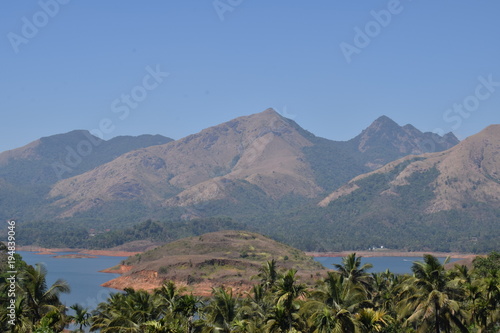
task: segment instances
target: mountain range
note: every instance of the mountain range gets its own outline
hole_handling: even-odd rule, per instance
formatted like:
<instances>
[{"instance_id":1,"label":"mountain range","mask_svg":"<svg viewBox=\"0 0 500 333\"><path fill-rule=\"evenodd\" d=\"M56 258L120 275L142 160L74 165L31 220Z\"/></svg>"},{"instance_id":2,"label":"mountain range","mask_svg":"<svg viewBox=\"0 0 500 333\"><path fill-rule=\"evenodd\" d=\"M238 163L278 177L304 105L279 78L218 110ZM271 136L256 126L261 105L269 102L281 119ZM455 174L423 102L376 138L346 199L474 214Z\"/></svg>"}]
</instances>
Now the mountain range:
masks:
<instances>
[{"instance_id":1,"label":"mountain range","mask_svg":"<svg viewBox=\"0 0 500 333\"><path fill-rule=\"evenodd\" d=\"M498 225L500 214L500 125L491 125L477 134L469 137L450 149L438 152L407 156L389 163L374 171L357 176L319 201L316 208L301 214L309 216L309 220L314 219L316 230L308 230L304 219L298 219L290 213L281 219L286 220L289 229L292 225L300 235L306 229L313 239L325 233L330 234L341 240L334 245L328 243L328 239L324 236L321 247L343 249L347 243L362 244L362 240L367 240L370 247L404 248L409 250L460 251L480 252L496 249L500 236Z\"/></svg>"},{"instance_id":2,"label":"mountain range","mask_svg":"<svg viewBox=\"0 0 500 333\"><path fill-rule=\"evenodd\" d=\"M484 219L490 221L499 209L497 162L499 130L495 125L461 142L451 133L442 136L432 133L423 133L411 125L400 126L385 115L377 119L357 136L349 141L334 141L318 137L303 129L296 123L269 109L259 113L234 119L178 140L159 136L119 137L107 141L101 140L84 131L76 131L44 138L17 149L0 153L0 206L4 220L15 217L25 222L48 221L89 228L119 228L128 227L148 218L183 221L203 218L227 216L255 231L260 231L308 250L341 248L344 242L328 243L320 230L341 231L355 225L364 226L368 216L376 217L376 226L392 216L399 216L405 200L412 209L412 218L420 218L419 223L399 217L385 229L395 231L410 224L429 223L428 218L435 219L436 214L467 211L477 224L494 223L477 221L478 207L486 207ZM300 240L301 230L317 235L306 242ZM353 248L371 243L358 240L344 245ZM382 237L375 232L367 236L373 244ZM418 200L405 197L406 192L414 193ZM477 241L482 236L461 235ZM402 248L406 244L393 242L392 246ZM425 244L413 244L415 248L433 246ZM298 231L291 233L291 225Z\"/></svg>"}]
</instances>

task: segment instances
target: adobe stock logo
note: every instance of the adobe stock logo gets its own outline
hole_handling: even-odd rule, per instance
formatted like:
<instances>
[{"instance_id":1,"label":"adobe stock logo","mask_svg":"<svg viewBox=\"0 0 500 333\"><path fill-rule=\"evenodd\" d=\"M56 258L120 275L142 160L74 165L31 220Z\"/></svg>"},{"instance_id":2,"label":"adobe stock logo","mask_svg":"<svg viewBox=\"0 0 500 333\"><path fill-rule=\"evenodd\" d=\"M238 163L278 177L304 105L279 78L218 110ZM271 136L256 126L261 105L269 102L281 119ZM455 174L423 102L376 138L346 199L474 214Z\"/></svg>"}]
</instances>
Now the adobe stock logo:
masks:
<instances>
[{"instance_id":1,"label":"adobe stock logo","mask_svg":"<svg viewBox=\"0 0 500 333\"><path fill-rule=\"evenodd\" d=\"M36 37L41 29L47 25L50 21L53 18L60 12L60 5L67 5L71 0L41 0L37 3L41 9L33 14L30 19L24 15L21 19L22 26L19 34L12 32L7 33L7 37L16 55L20 51L19 47L24 44L28 44L30 40Z\"/></svg>"},{"instance_id":2,"label":"adobe stock logo","mask_svg":"<svg viewBox=\"0 0 500 333\"><path fill-rule=\"evenodd\" d=\"M225 20L225 16L224 18L226 12L233 12L236 8L242 4L244 0L214 0L212 4L214 9L216 12L220 20L223 21Z\"/></svg>"},{"instance_id":3,"label":"adobe stock logo","mask_svg":"<svg viewBox=\"0 0 500 333\"><path fill-rule=\"evenodd\" d=\"M357 26L353 28L355 33L352 44L346 42L342 42L339 44L341 51L349 65L352 61L353 54L360 54L363 49L370 45L371 41L381 33L383 28L386 28L392 22L393 16L398 15L403 11L404 7L401 5L400 0L390 0L387 4L387 8L378 11L372 10L369 14L374 18L365 24L363 29Z\"/></svg>"},{"instance_id":4,"label":"adobe stock logo","mask_svg":"<svg viewBox=\"0 0 500 333\"><path fill-rule=\"evenodd\" d=\"M500 87L500 81L494 81L492 73L487 76L480 76L476 79L480 82L476 86L473 93L463 98L462 103L454 103L453 106L445 110L443 114L443 120L448 123L452 123L451 128L452 130L456 130L460 128L464 119L468 119L472 113L478 110L481 104L492 96L498 87ZM445 131L438 127L434 132L440 134Z\"/></svg>"},{"instance_id":5,"label":"adobe stock logo","mask_svg":"<svg viewBox=\"0 0 500 333\"><path fill-rule=\"evenodd\" d=\"M147 73L143 76L141 83L134 86L126 93L122 93L120 97L113 100L110 106L112 113L116 114L116 119L105 117L98 122L98 126L90 131L91 135L84 133L86 139L79 141L75 147L65 146L66 154L65 158L58 162L53 162L52 167L59 181L64 178L66 173L70 173L82 163L84 158L92 153L95 147L99 146L105 138L105 136L111 134L119 123L118 120L123 121L127 119L132 111L138 108L140 104L148 97L148 93L159 87L170 74L161 70L160 65L156 65L155 68L148 65L144 68Z\"/></svg>"},{"instance_id":6,"label":"adobe stock logo","mask_svg":"<svg viewBox=\"0 0 500 333\"><path fill-rule=\"evenodd\" d=\"M445 110L442 116L443 120L450 125L451 131L457 131L462 125L464 120L469 118L472 114L480 109L481 103L491 98L500 85L500 81L494 81L492 73L486 76L478 76L477 79L480 82L476 86L473 93L463 98L461 102L455 103L450 107ZM444 136L449 129L446 131L442 128L435 128L432 132L440 136L439 137L435 137L423 143L428 152L436 152L436 144L440 144L444 143Z\"/></svg>"}]
</instances>

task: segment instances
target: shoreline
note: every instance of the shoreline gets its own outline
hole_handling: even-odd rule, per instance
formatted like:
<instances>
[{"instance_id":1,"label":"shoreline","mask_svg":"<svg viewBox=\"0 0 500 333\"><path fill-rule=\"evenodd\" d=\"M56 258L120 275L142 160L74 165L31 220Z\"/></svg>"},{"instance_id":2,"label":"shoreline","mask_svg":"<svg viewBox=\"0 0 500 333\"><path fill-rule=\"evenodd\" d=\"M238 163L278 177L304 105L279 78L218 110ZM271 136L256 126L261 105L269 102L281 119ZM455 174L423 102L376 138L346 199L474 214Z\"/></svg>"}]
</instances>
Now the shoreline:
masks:
<instances>
[{"instance_id":1,"label":"shoreline","mask_svg":"<svg viewBox=\"0 0 500 333\"><path fill-rule=\"evenodd\" d=\"M360 251L350 250L352 251L328 252L305 252L306 255L313 257L344 257L352 253L355 253L359 256L367 258L372 257L418 257L422 258L424 254L430 254L436 257L466 258L473 258L484 254L478 254L454 252L419 251L415 251L411 252L391 250L369 251ZM44 255L56 255L60 252L72 252L84 255L99 256L111 256L124 257L133 256L143 252L137 251L126 251L109 249L105 250L98 250L66 248L45 248L37 246L18 246L17 250L19 251L38 252L35 254Z\"/></svg>"},{"instance_id":2,"label":"shoreline","mask_svg":"<svg viewBox=\"0 0 500 333\"><path fill-rule=\"evenodd\" d=\"M474 258L483 254L460 253L458 252L444 252L422 251L407 252L403 251L352 251L330 252L305 252L307 256L318 257L344 257L352 253L356 253L357 256L368 258L373 257L418 257L422 258L424 254L430 254L436 257L446 257L462 259Z\"/></svg>"},{"instance_id":3,"label":"shoreline","mask_svg":"<svg viewBox=\"0 0 500 333\"><path fill-rule=\"evenodd\" d=\"M60 252L73 252L76 254L93 256L95 259L95 256L102 256L123 257L127 257L135 255L142 252L123 251L117 250L92 250L86 249L64 248L46 248L35 246L18 246L16 250L17 251L37 252L34 254L41 255L56 255Z\"/></svg>"}]
</instances>

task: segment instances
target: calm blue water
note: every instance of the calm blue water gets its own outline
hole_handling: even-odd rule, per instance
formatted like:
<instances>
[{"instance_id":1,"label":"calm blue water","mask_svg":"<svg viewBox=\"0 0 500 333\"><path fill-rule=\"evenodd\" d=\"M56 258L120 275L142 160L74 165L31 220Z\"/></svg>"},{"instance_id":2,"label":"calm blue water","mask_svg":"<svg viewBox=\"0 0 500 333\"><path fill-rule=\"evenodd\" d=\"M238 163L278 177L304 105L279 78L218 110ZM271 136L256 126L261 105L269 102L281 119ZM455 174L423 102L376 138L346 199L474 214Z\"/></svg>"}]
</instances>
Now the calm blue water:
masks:
<instances>
[{"instance_id":1,"label":"calm blue water","mask_svg":"<svg viewBox=\"0 0 500 333\"><path fill-rule=\"evenodd\" d=\"M103 283L119 276L119 274L101 273L99 271L119 264L125 257L96 256L98 258L56 258L52 255L38 255L33 252L19 251L19 253L28 264L33 265L37 263L43 263L48 270L47 281L47 286L52 285L57 279L61 278L67 281L71 288L71 294L61 294L61 300L68 307L76 303L91 310L95 309L100 302L104 302L108 298L109 294L118 291L110 288L106 288L99 286ZM391 272L400 274L407 273L411 273L411 265L415 261L423 259L420 257L371 257L362 259L362 264L367 263L371 263L374 267L368 272L381 272L389 269ZM322 264L327 268L333 268L332 264L336 263L341 264L342 257L315 257L314 259ZM56 255L68 254L73 252L61 252ZM438 258L442 261L446 258ZM450 261L455 261L460 259L453 259Z\"/></svg>"},{"instance_id":2,"label":"calm blue water","mask_svg":"<svg viewBox=\"0 0 500 333\"><path fill-rule=\"evenodd\" d=\"M368 257L361 260L362 264L369 263L373 265L373 268L367 271L371 273L383 272L389 269L393 273L400 274L411 273L411 267L414 261L423 261L423 257ZM331 264L342 264L342 257L315 257L314 259L319 262L324 266L329 269L333 269L335 267ZM437 258L443 263L446 258L444 257ZM450 262L456 261L460 259L451 259Z\"/></svg>"},{"instance_id":3,"label":"calm blue water","mask_svg":"<svg viewBox=\"0 0 500 333\"><path fill-rule=\"evenodd\" d=\"M31 265L38 263L43 263L48 270L47 281L48 286L52 285L59 278L66 280L69 284L71 288L71 294L61 294L61 301L68 307L76 303L81 305L90 309L95 309L98 304L106 300L110 293L117 292L117 290L99 286L103 283L119 276L119 274L101 273L99 271L119 264L125 257L96 256L98 258L56 258L52 255L38 255L33 252L19 251L18 253L22 256L24 261ZM67 254L73 252L59 252L57 255Z\"/></svg>"}]
</instances>

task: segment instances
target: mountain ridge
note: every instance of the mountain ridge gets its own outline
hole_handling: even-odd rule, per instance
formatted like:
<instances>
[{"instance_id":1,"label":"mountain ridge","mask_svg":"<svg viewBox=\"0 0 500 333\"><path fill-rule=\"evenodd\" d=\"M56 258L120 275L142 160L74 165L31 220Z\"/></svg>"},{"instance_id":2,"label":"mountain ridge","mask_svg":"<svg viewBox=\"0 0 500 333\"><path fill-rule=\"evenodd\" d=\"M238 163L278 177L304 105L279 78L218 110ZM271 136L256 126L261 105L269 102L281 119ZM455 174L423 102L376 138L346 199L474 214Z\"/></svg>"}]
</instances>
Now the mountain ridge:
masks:
<instances>
[{"instance_id":1,"label":"mountain ridge","mask_svg":"<svg viewBox=\"0 0 500 333\"><path fill-rule=\"evenodd\" d=\"M454 239L474 232L467 226L464 232L441 228L453 222L461 226L466 219L473 219L476 230L490 230L496 215L496 199L474 203L461 215L455 203L449 211L429 208L432 201L436 206L450 204L454 200L440 201L433 182L441 181L439 170L431 165L420 172L413 172L406 178L400 175L434 156L446 153L458 146L464 146L464 154L471 154L478 149L459 142L452 133L441 136L431 133L424 133L409 124L401 126L386 116L380 117L353 139L346 141L335 141L317 137L292 120L283 117L271 108L262 112L236 118L177 140L130 150L116 157L106 151L106 157L110 159L89 170L56 182L43 184L38 188L29 182L19 188L0 178L0 205L5 218L19 217L35 229L37 221L44 221L44 229L53 233L49 238L60 244L64 243L62 231L73 230L91 243L85 231L91 228L104 235L99 237L101 245L107 230L111 230L114 244L119 245L120 239L141 240L146 232L137 237L114 231L126 230L148 219L159 221L181 232L172 231L174 235L189 235L185 223L202 224L211 218L229 218L249 230L263 233L308 251L324 250L365 249L366 244L380 244L386 237L380 233L400 232L400 237L384 245L399 248L429 248L436 240L431 232L441 231L450 236L447 245L471 251L467 242ZM127 147L126 138L116 138L114 144ZM488 176L496 179L495 170L488 168ZM484 184L469 185L469 191ZM335 235L335 243L327 239L329 235ZM456 161L449 166L455 168L461 165ZM54 151L59 152L66 147L60 145ZM457 182L450 177L442 182ZM454 192L447 188L447 196ZM477 205L483 205L482 214ZM45 237L42 232L37 239Z\"/></svg>"},{"instance_id":2,"label":"mountain ridge","mask_svg":"<svg viewBox=\"0 0 500 333\"><path fill-rule=\"evenodd\" d=\"M50 197L65 196L65 202L84 196L88 203L100 197L110 198L124 192L120 184L130 184L128 194L132 197L168 205L174 200L180 200L186 195L190 196L194 193L203 196L207 188L221 189L225 186L224 180L231 182L241 179L254 184L260 184L264 191L271 191L265 183L271 173L277 173L284 179L283 184L300 184L303 177L300 173L308 173L307 165L296 158L301 155L300 148L311 144L292 129L283 118L273 110L267 110L261 113L237 118L186 137L166 144L139 151L130 152L113 161L75 178L59 182L50 193ZM306 180L306 184L302 187L303 191L311 190L317 194L320 190ZM106 183L100 185L102 189L97 189L95 185L98 180L106 177ZM160 191L155 185L163 182L164 195L155 195ZM180 199L166 200L180 192ZM151 160L154 170L145 170L149 165ZM183 190L192 189L191 193L182 194ZM225 197L213 197L209 199L221 199ZM121 170L117 175L114 170ZM279 196L280 192L273 195ZM281 138L286 137L286 141Z\"/></svg>"},{"instance_id":3,"label":"mountain ridge","mask_svg":"<svg viewBox=\"0 0 500 333\"><path fill-rule=\"evenodd\" d=\"M347 142L337 142L317 137L303 129L292 120L286 119L270 108L262 112L236 118L175 141L127 153L90 171L56 183L49 193L50 198L59 198L53 205L65 208L60 217L70 217L76 213L99 207L105 202L111 200L132 200L159 207L188 207L207 202L226 200L241 204L231 192L245 192L249 186L255 187L256 195L275 201L289 195L311 199L317 197L327 190L315 173L335 179L338 185L355 175L371 170L389 158L383 156L390 150L390 159L413 152L420 141L425 141L428 136L418 131L411 136L405 135L403 140L414 140L402 149L395 142L387 148L380 148L379 137L387 136L382 142L396 138L406 131L387 117L381 117L357 137ZM316 161L322 158L321 144L328 146L330 158L335 160L324 168L315 168ZM374 140L363 144L370 152L352 146L362 138ZM389 124L392 129L383 131L376 127L381 124ZM335 168L339 162L345 174L342 178ZM311 153L309 149L320 145L320 151ZM340 153L348 157L344 162ZM456 142L448 142L449 147Z\"/></svg>"},{"instance_id":4,"label":"mountain ridge","mask_svg":"<svg viewBox=\"0 0 500 333\"><path fill-rule=\"evenodd\" d=\"M500 125L491 125L482 131L466 139L446 151L407 156L389 163L374 171L357 176L338 189L333 191L317 204L316 208L310 208L299 217L293 217L296 212L290 212L275 224L281 225L285 219L299 234L308 233L316 242L308 242L298 239L290 240L290 244L303 248L317 248L321 250L367 249L366 245L413 251L418 250L458 252L485 252L493 250L500 240L498 221L500 217L500 162L499 158L500 144ZM340 244L329 244L322 234L335 233ZM315 226L320 232L308 227L304 222L309 220L316 221ZM282 239L282 231L276 227L274 233L278 239Z\"/></svg>"},{"instance_id":5,"label":"mountain ridge","mask_svg":"<svg viewBox=\"0 0 500 333\"><path fill-rule=\"evenodd\" d=\"M387 116L381 116L374 121L369 127L364 130L357 136L349 141L356 145L359 151L369 155L376 153L381 153L376 150L382 149L388 154L389 158L394 159L398 158L397 152L407 155L413 155L445 150L450 148L460 142L452 132L447 133L442 137L434 133L428 132L421 132L412 125L408 124L400 126ZM381 160L369 165L372 169L381 167L389 161L385 160Z\"/></svg>"},{"instance_id":6,"label":"mountain ridge","mask_svg":"<svg viewBox=\"0 0 500 333\"><path fill-rule=\"evenodd\" d=\"M46 200L46 195L54 184L61 179L89 171L97 166L114 159L118 155L130 150L170 141L173 139L157 135L129 136L117 137L106 141L93 136L87 130L76 130L65 133L41 138L21 147L0 153L0 211L3 218L28 218L33 219L37 216L53 216L50 201Z\"/></svg>"},{"instance_id":7,"label":"mountain ridge","mask_svg":"<svg viewBox=\"0 0 500 333\"><path fill-rule=\"evenodd\" d=\"M15 184L26 182L52 184L59 180L90 170L103 163L110 161L116 157L130 150L168 142L172 139L158 135L122 136L115 137L109 140L103 140L94 136L88 130L74 130L69 132L40 138L22 147L0 153L0 177ZM22 165L21 170L16 170L16 175L10 175L6 167L17 162ZM25 175L20 176L24 168L28 168ZM10 166L10 169L19 168ZM23 181L19 182L21 177Z\"/></svg>"},{"instance_id":8,"label":"mountain ridge","mask_svg":"<svg viewBox=\"0 0 500 333\"><path fill-rule=\"evenodd\" d=\"M500 149L500 125L490 125L479 133L467 138L457 145L446 151L419 155L418 160L412 162L401 171L394 180L389 183L393 186L401 186L408 185L408 179L414 172L424 172L437 166L441 176L436 180L436 186L440 186L438 196L431 207L429 207L428 212L435 212L459 207L466 201L456 199L458 192L470 192L473 200L500 192L500 160L495 157ZM358 176L330 195L337 198L349 193L357 189L355 183L374 174L386 173L402 163L417 158L413 154L390 163L375 171ZM465 180L465 184L456 187L450 186L449 178L458 179ZM478 194L481 184L486 185L488 194ZM485 158L485 149L488 159L485 161L490 170L484 170L483 162ZM325 199L318 204L323 207L331 202ZM493 199L500 203L500 196L495 196ZM475 194L471 192L474 187ZM489 189L492 185L495 189ZM452 201L457 201L453 205Z\"/></svg>"}]
</instances>

